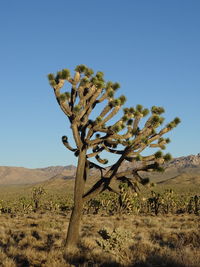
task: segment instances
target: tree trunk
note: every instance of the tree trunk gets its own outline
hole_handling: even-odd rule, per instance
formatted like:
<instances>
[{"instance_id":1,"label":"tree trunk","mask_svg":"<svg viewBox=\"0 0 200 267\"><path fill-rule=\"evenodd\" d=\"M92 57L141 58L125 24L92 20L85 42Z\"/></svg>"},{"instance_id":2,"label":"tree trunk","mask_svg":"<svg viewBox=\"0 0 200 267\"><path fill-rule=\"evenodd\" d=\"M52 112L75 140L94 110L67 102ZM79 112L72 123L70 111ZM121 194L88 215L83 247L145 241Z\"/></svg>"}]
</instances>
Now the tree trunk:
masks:
<instances>
[{"instance_id":1,"label":"tree trunk","mask_svg":"<svg viewBox=\"0 0 200 267\"><path fill-rule=\"evenodd\" d=\"M76 247L78 242L79 236L79 232L80 224L82 216L83 204L83 197L85 182L86 179L85 174L86 153L86 152L87 151L83 150L81 151L80 151L77 169L76 174L75 186L74 191L74 206L71 215L69 223L67 235L66 242L65 241L66 248L72 247Z\"/></svg>"}]
</instances>

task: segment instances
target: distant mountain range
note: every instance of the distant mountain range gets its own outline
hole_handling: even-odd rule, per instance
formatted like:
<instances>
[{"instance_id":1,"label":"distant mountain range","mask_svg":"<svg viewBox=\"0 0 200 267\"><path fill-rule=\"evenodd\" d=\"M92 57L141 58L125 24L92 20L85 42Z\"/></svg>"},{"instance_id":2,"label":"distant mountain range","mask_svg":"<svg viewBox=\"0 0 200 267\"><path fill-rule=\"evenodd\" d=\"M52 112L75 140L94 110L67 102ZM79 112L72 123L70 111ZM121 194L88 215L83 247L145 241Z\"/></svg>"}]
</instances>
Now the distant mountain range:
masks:
<instances>
[{"instance_id":1,"label":"distant mountain range","mask_svg":"<svg viewBox=\"0 0 200 267\"><path fill-rule=\"evenodd\" d=\"M160 174L158 173L154 173L151 177L157 184L174 185L195 185L200 186L200 153L196 155L190 155L188 156L175 158L168 163L166 164L166 168L164 173Z\"/></svg>"},{"instance_id":2,"label":"distant mountain range","mask_svg":"<svg viewBox=\"0 0 200 267\"><path fill-rule=\"evenodd\" d=\"M18 167L0 166L0 185L11 185L34 184L44 182L55 183L56 180L66 180L71 179L75 177L76 167L72 165L67 166L52 166L44 168L28 169L29 168ZM151 178L158 183L168 184L189 183L194 183L200 185L200 153L196 155L191 155L183 157L175 158L169 162L166 166L166 170L163 174L157 173L150 174ZM123 170L134 167L129 163L125 163L122 167ZM91 175L95 174L94 170Z\"/></svg>"},{"instance_id":3,"label":"distant mountain range","mask_svg":"<svg viewBox=\"0 0 200 267\"><path fill-rule=\"evenodd\" d=\"M71 177L72 176L74 176L76 169L76 167L72 165L68 165L70 166L52 166L44 168L40 168L32 169L20 167L16 167L0 166L0 185L21 184L33 184L43 182L48 180L55 176L59 175L60 174Z\"/></svg>"}]
</instances>

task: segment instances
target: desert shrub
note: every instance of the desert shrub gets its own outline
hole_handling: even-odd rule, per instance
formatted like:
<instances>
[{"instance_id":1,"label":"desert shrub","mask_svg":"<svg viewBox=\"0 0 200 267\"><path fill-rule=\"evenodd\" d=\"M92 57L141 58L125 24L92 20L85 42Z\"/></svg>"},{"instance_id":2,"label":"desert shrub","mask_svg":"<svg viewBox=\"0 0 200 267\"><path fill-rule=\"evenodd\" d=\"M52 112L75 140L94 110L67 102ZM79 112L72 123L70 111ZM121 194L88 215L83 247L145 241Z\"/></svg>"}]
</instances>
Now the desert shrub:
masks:
<instances>
[{"instance_id":1,"label":"desert shrub","mask_svg":"<svg viewBox=\"0 0 200 267\"><path fill-rule=\"evenodd\" d=\"M100 236L96 241L97 243L104 251L109 252L119 252L127 246L128 247L131 242L131 232L120 227L114 229L106 228L107 227L100 229L98 232Z\"/></svg>"}]
</instances>

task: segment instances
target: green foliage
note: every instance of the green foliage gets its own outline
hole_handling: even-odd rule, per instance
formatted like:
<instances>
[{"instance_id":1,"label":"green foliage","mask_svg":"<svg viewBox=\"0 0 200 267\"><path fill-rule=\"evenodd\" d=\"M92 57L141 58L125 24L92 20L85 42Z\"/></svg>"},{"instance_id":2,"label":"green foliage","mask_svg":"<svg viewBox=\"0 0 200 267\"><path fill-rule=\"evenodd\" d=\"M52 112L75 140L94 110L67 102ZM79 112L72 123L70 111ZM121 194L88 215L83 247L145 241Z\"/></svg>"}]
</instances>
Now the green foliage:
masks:
<instances>
[{"instance_id":1,"label":"green foliage","mask_svg":"<svg viewBox=\"0 0 200 267\"><path fill-rule=\"evenodd\" d=\"M79 72L80 73L84 73L84 71L88 68L83 64L79 65L77 65L76 69L75 67L75 71Z\"/></svg>"},{"instance_id":2,"label":"green foliage","mask_svg":"<svg viewBox=\"0 0 200 267\"><path fill-rule=\"evenodd\" d=\"M106 90L113 89L112 87L113 83L110 81L107 82L105 88L106 86Z\"/></svg>"},{"instance_id":3,"label":"green foliage","mask_svg":"<svg viewBox=\"0 0 200 267\"><path fill-rule=\"evenodd\" d=\"M61 94L59 98L61 102L65 102L65 101L70 99L70 93L68 92L64 92L66 93Z\"/></svg>"},{"instance_id":4,"label":"green foliage","mask_svg":"<svg viewBox=\"0 0 200 267\"><path fill-rule=\"evenodd\" d=\"M166 153L168 154L165 154L163 158L164 158L165 161L169 161L173 158L172 157L170 153Z\"/></svg>"},{"instance_id":5,"label":"green foliage","mask_svg":"<svg viewBox=\"0 0 200 267\"><path fill-rule=\"evenodd\" d=\"M100 116L99 115L96 119L96 123L98 123L102 121L102 117Z\"/></svg>"},{"instance_id":6,"label":"green foliage","mask_svg":"<svg viewBox=\"0 0 200 267\"><path fill-rule=\"evenodd\" d=\"M133 142L130 140L127 141L127 146L131 146Z\"/></svg>"},{"instance_id":7,"label":"green foliage","mask_svg":"<svg viewBox=\"0 0 200 267\"><path fill-rule=\"evenodd\" d=\"M121 100L120 99L116 99L112 102L114 102L114 106L120 106L121 104Z\"/></svg>"},{"instance_id":8,"label":"green foliage","mask_svg":"<svg viewBox=\"0 0 200 267\"><path fill-rule=\"evenodd\" d=\"M162 136L160 139L159 137L158 143L160 143L164 141L165 140Z\"/></svg>"},{"instance_id":9,"label":"green foliage","mask_svg":"<svg viewBox=\"0 0 200 267\"><path fill-rule=\"evenodd\" d=\"M123 95L122 94L119 98L121 102L121 106L122 104L123 106L126 101L126 97Z\"/></svg>"},{"instance_id":10,"label":"green foliage","mask_svg":"<svg viewBox=\"0 0 200 267\"><path fill-rule=\"evenodd\" d=\"M120 84L116 82L117 83L113 83L112 86L113 90L115 91L120 88Z\"/></svg>"},{"instance_id":11,"label":"green foliage","mask_svg":"<svg viewBox=\"0 0 200 267\"><path fill-rule=\"evenodd\" d=\"M75 113L78 113L81 109L82 107L80 105L76 105L73 110L74 110Z\"/></svg>"},{"instance_id":12,"label":"green foliage","mask_svg":"<svg viewBox=\"0 0 200 267\"><path fill-rule=\"evenodd\" d=\"M136 113L135 112L135 111L134 107L130 107L132 108L129 108L129 112L132 114Z\"/></svg>"},{"instance_id":13,"label":"green foliage","mask_svg":"<svg viewBox=\"0 0 200 267\"><path fill-rule=\"evenodd\" d=\"M129 109L128 108L124 108L123 110L125 115L127 115L129 113Z\"/></svg>"},{"instance_id":14,"label":"green foliage","mask_svg":"<svg viewBox=\"0 0 200 267\"><path fill-rule=\"evenodd\" d=\"M95 79L94 83L97 88L104 88L105 86L105 85L104 81L96 80Z\"/></svg>"},{"instance_id":15,"label":"green foliage","mask_svg":"<svg viewBox=\"0 0 200 267\"><path fill-rule=\"evenodd\" d=\"M128 121L128 116L126 115L125 114L122 118L123 123L124 122Z\"/></svg>"},{"instance_id":16,"label":"green foliage","mask_svg":"<svg viewBox=\"0 0 200 267\"><path fill-rule=\"evenodd\" d=\"M141 113L142 112L143 106L140 104L139 104L136 106L136 110Z\"/></svg>"},{"instance_id":17,"label":"green foliage","mask_svg":"<svg viewBox=\"0 0 200 267\"><path fill-rule=\"evenodd\" d=\"M154 115L155 114L159 115L165 112L164 108L162 107L152 106L151 111Z\"/></svg>"},{"instance_id":18,"label":"green foliage","mask_svg":"<svg viewBox=\"0 0 200 267\"><path fill-rule=\"evenodd\" d=\"M50 83L51 86L54 87L55 87L57 83L56 82L55 80L51 80Z\"/></svg>"},{"instance_id":19,"label":"green foliage","mask_svg":"<svg viewBox=\"0 0 200 267\"><path fill-rule=\"evenodd\" d=\"M142 160L142 156L141 155L137 155L135 159L137 161L141 161Z\"/></svg>"},{"instance_id":20,"label":"green foliage","mask_svg":"<svg viewBox=\"0 0 200 267\"><path fill-rule=\"evenodd\" d=\"M114 97L114 92L111 88L111 90L109 90L107 94L109 95L107 96L111 98Z\"/></svg>"},{"instance_id":21,"label":"green foliage","mask_svg":"<svg viewBox=\"0 0 200 267\"><path fill-rule=\"evenodd\" d=\"M65 102L67 99L65 92L64 94L61 94L59 98L61 102Z\"/></svg>"},{"instance_id":22,"label":"green foliage","mask_svg":"<svg viewBox=\"0 0 200 267\"><path fill-rule=\"evenodd\" d=\"M177 116L175 119L168 124L167 125L168 128L172 129L178 125L181 121Z\"/></svg>"},{"instance_id":23,"label":"green foliage","mask_svg":"<svg viewBox=\"0 0 200 267\"><path fill-rule=\"evenodd\" d=\"M81 80L80 84L81 86L85 86L88 82L90 82L89 78L87 77L83 77Z\"/></svg>"},{"instance_id":24,"label":"green foliage","mask_svg":"<svg viewBox=\"0 0 200 267\"><path fill-rule=\"evenodd\" d=\"M70 76L70 71L67 69L63 69L61 73L61 78L64 79L68 79Z\"/></svg>"},{"instance_id":25,"label":"green foliage","mask_svg":"<svg viewBox=\"0 0 200 267\"><path fill-rule=\"evenodd\" d=\"M151 119L151 123L154 128L156 128L162 124L164 120L164 118L163 118L158 115L153 115Z\"/></svg>"},{"instance_id":26,"label":"green foliage","mask_svg":"<svg viewBox=\"0 0 200 267\"><path fill-rule=\"evenodd\" d=\"M176 126L175 125L173 122L171 122L167 124L167 128L172 129Z\"/></svg>"},{"instance_id":27,"label":"green foliage","mask_svg":"<svg viewBox=\"0 0 200 267\"><path fill-rule=\"evenodd\" d=\"M158 115L154 115L151 120L152 124L156 124L160 122L160 117Z\"/></svg>"},{"instance_id":28,"label":"green foliage","mask_svg":"<svg viewBox=\"0 0 200 267\"><path fill-rule=\"evenodd\" d=\"M99 80L103 80L104 74L103 72L98 71L96 74L96 76Z\"/></svg>"},{"instance_id":29,"label":"green foliage","mask_svg":"<svg viewBox=\"0 0 200 267\"><path fill-rule=\"evenodd\" d=\"M142 112L142 114L144 117L148 115L149 114L149 110L148 109L144 109Z\"/></svg>"},{"instance_id":30,"label":"green foliage","mask_svg":"<svg viewBox=\"0 0 200 267\"><path fill-rule=\"evenodd\" d=\"M177 125L181 122L180 118L176 117L174 120L175 125Z\"/></svg>"},{"instance_id":31,"label":"green foliage","mask_svg":"<svg viewBox=\"0 0 200 267\"><path fill-rule=\"evenodd\" d=\"M84 74L88 77L92 76L94 73L94 72L91 68L87 68L84 70Z\"/></svg>"},{"instance_id":32,"label":"green foliage","mask_svg":"<svg viewBox=\"0 0 200 267\"><path fill-rule=\"evenodd\" d=\"M160 117L159 122L160 125L163 124L163 123L165 119L164 117Z\"/></svg>"},{"instance_id":33,"label":"green foliage","mask_svg":"<svg viewBox=\"0 0 200 267\"><path fill-rule=\"evenodd\" d=\"M154 154L156 159L161 158L163 155L162 151L158 151Z\"/></svg>"},{"instance_id":34,"label":"green foliage","mask_svg":"<svg viewBox=\"0 0 200 267\"><path fill-rule=\"evenodd\" d=\"M126 127L125 124L121 124L121 128L122 130Z\"/></svg>"},{"instance_id":35,"label":"green foliage","mask_svg":"<svg viewBox=\"0 0 200 267\"><path fill-rule=\"evenodd\" d=\"M49 75L48 73L48 77L49 81L55 80L54 74L50 73Z\"/></svg>"}]
</instances>

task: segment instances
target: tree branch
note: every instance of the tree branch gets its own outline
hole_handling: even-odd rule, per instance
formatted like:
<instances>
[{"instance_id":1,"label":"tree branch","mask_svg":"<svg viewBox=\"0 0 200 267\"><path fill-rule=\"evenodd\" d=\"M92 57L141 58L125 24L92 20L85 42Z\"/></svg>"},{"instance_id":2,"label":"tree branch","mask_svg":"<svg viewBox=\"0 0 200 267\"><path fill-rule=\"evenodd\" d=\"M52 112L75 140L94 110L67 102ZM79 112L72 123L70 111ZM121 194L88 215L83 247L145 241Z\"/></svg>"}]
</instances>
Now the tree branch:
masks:
<instances>
[{"instance_id":1,"label":"tree branch","mask_svg":"<svg viewBox=\"0 0 200 267\"><path fill-rule=\"evenodd\" d=\"M65 147L71 151L74 152L78 151L77 150L77 148L72 148L69 143L68 140L67 136L63 136L62 139L62 141Z\"/></svg>"}]
</instances>

